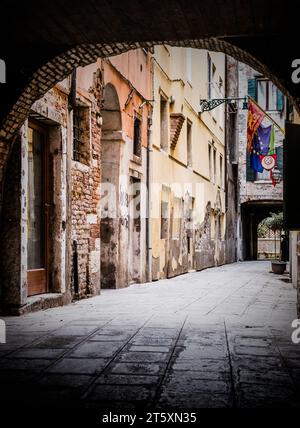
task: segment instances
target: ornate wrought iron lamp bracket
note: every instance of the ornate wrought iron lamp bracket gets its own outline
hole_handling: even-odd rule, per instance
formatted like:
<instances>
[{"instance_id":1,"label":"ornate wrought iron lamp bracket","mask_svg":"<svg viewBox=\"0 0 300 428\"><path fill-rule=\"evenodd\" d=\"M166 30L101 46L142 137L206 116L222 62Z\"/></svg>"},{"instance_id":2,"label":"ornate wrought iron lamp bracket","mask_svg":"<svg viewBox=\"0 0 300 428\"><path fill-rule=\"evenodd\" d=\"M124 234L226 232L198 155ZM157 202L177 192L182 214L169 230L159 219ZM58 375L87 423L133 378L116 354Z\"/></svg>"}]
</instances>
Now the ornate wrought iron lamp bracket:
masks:
<instances>
[{"instance_id":1,"label":"ornate wrought iron lamp bracket","mask_svg":"<svg viewBox=\"0 0 300 428\"><path fill-rule=\"evenodd\" d=\"M243 109L248 109L248 97L246 96L242 98L221 98L223 99L200 100L200 113L201 113L214 110L216 108L221 105L225 103L227 104L231 104L236 101L240 101L242 100L244 101L243 105Z\"/></svg>"}]
</instances>

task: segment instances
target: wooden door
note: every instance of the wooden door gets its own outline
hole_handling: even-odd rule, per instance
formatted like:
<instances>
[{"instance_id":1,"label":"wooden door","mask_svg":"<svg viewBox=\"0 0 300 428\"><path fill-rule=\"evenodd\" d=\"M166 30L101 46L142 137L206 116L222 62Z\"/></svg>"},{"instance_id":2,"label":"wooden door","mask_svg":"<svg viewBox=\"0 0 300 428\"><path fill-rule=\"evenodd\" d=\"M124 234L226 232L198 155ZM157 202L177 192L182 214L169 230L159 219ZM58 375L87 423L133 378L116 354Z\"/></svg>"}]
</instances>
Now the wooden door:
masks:
<instances>
[{"instance_id":1,"label":"wooden door","mask_svg":"<svg viewBox=\"0 0 300 428\"><path fill-rule=\"evenodd\" d=\"M27 195L28 205L28 273L27 277L28 283L28 296L31 296L48 292L48 268L47 264L48 260L48 211L49 207L48 196L48 153L47 134L46 129L33 123L29 123L28 136L28 191Z\"/></svg>"}]
</instances>

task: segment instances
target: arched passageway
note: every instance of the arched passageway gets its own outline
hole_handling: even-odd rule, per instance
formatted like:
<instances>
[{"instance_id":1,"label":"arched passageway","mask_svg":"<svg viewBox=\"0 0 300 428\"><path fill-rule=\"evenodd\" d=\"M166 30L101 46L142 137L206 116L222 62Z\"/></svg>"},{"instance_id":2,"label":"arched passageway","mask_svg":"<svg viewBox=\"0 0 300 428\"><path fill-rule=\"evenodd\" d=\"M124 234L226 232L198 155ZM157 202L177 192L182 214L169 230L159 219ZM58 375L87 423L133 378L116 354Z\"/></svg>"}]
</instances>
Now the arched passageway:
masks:
<instances>
[{"instance_id":1,"label":"arched passageway","mask_svg":"<svg viewBox=\"0 0 300 428\"><path fill-rule=\"evenodd\" d=\"M243 244L244 260L258 260L258 227L261 222L266 218L270 216L270 213L278 213L283 211L283 205L282 201L255 201L242 204L242 214L243 236Z\"/></svg>"},{"instance_id":2,"label":"arched passageway","mask_svg":"<svg viewBox=\"0 0 300 428\"><path fill-rule=\"evenodd\" d=\"M294 2L264 1L255 0L250 3L239 1L216 1L213 8L209 0L183 2L179 0L172 0L163 3L158 1L133 1L119 5L119 1L113 0L108 3L89 1L75 3L68 0L57 0L55 4L49 3L40 8L35 0L20 3L15 1L2 1L0 11L4 24L0 30L1 39L7 42L1 46L0 57L6 64L6 83L0 85L0 187L2 187L3 178L9 152L17 131L28 116L32 105L57 83L61 81L79 66L85 66L94 62L99 58L113 56L139 47L148 48L156 44L169 44L173 46L184 46L223 52L249 65L273 81L295 104L297 108L300 104L300 86L291 81L292 65L295 55L292 41L297 39L297 15L294 11Z\"/></svg>"},{"instance_id":3,"label":"arched passageway","mask_svg":"<svg viewBox=\"0 0 300 428\"><path fill-rule=\"evenodd\" d=\"M149 48L156 44L165 44L223 52L251 66L270 79L286 94L299 110L300 86L291 81L292 65L295 55L292 41L297 39L297 15L294 10L294 2L290 1L283 2L269 0L262 3L258 0L247 3L241 1L216 1L213 8L209 0L183 2L179 0L172 0L164 3L156 1L134 1L120 5L117 0L103 3L88 0L84 3L58 0L54 3L47 3L42 10L34 0L20 4L15 1L2 1L0 11L5 23L0 30L1 40L7 40L7 29L9 29L9 43L1 47L0 58L5 61L7 69L7 83L0 85L0 189L1 189L8 156L18 131L28 116L33 103L38 100L51 88L66 77L77 67L93 63L99 58L114 56L135 48ZM0 194L0 208L2 203Z\"/></svg>"},{"instance_id":4,"label":"arched passageway","mask_svg":"<svg viewBox=\"0 0 300 428\"><path fill-rule=\"evenodd\" d=\"M75 67L90 64L100 57L112 56L137 47L147 47L161 43L180 46L187 46L224 52L250 65L272 80L299 104L300 87L291 81L291 65L295 55L292 41L297 38L297 15L294 10L294 2L264 1L255 0L248 3L241 1L216 1L213 6L209 0L183 2L179 0L172 0L164 3L157 1L133 1L121 4L116 0L106 3L88 0L84 2L58 1L46 4L41 8L36 6L36 1L30 0L21 4L15 1L2 1L1 6L1 15L6 25L0 27L1 40L6 40L6 44L1 47L0 57L7 63L7 83L0 86L0 117L2 121L0 137L4 138L11 137L26 117L32 104L58 82L68 75ZM9 39L6 35L9 28Z\"/></svg>"}]
</instances>

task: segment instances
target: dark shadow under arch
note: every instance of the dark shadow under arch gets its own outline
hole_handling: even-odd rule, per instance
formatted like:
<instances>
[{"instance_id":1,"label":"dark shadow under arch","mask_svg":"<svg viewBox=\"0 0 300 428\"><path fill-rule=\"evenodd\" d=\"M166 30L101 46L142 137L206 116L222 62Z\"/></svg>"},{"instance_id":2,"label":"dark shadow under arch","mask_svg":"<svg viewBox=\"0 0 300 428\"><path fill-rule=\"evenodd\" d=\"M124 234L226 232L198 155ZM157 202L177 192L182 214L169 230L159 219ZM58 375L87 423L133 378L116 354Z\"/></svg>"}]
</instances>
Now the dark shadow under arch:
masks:
<instances>
[{"instance_id":1,"label":"dark shadow under arch","mask_svg":"<svg viewBox=\"0 0 300 428\"><path fill-rule=\"evenodd\" d=\"M105 133L116 131L120 131L122 128L122 119L121 115L119 99L117 91L115 87L109 82L104 88L103 95L103 102L101 112L103 119L102 131Z\"/></svg>"},{"instance_id":2,"label":"dark shadow under arch","mask_svg":"<svg viewBox=\"0 0 300 428\"><path fill-rule=\"evenodd\" d=\"M271 79L284 94L296 103L296 107L300 110L300 99L295 97L289 90L282 79L277 76L268 66L245 50L219 38L203 38L203 39L175 41L167 41L123 43L97 44L81 44L55 57L40 68L35 72L27 86L22 90L21 94L0 126L0 138L8 139L12 137L28 117L30 109L33 103L39 99L50 89L69 75L77 67L83 67L95 62L99 58L103 58L118 55L133 49L144 48L149 48L155 45L160 45L164 44L176 47L189 47L208 50L227 54L238 60L247 64L265 76Z\"/></svg>"}]
</instances>

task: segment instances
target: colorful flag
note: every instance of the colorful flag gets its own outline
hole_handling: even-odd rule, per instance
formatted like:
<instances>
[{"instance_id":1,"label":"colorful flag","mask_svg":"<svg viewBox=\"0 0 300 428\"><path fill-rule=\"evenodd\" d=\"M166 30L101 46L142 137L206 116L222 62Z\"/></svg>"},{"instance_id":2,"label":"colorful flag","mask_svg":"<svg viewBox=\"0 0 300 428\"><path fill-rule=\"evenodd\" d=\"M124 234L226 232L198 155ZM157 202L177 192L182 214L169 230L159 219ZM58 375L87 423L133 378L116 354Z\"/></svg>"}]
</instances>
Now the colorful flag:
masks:
<instances>
[{"instance_id":1,"label":"colorful flag","mask_svg":"<svg viewBox=\"0 0 300 428\"><path fill-rule=\"evenodd\" d=\"M275 127L273 123L272 127L270 141L269 153L267 154L271 155L275 155L276 154L275 141Z\"/></svg>"},{"instance_id":2,"label":"colorful flag","mask_svg":"<svg viewBox=\"0 0 300 428\"><path fill-rule=\"evenodd\" d=\"M254 136L252 145L252 149L250 157L250 163L251 169L259 173L261 173L265 170L264 169L261 162L260 155L260 145L257 133Z\"/></svg>"},{"instance_id":3,"label":"colorful flag","mask_svg":"<svg viewBox=\"0 0 300 428\"><path fill-rule=\"evenodd\" d=\"M247 149L250 154L251 154L253 146L253 139L256 132L265 117L265 113L249 98L248 109L248 116L247 137Z\"/></svg>"},{"instance_id":4,"label":"colorful flag","mask_svg":"<svg viewBox=\"0 0 300 428\"><path fill-rule=\"evenodd\" d=\"M262 125L260 125L257 130L257 133L259 145L260 154L265 156L269 154L270 146L271 139L272 125L265 127Z\"/></svg>"}]
</instances>

